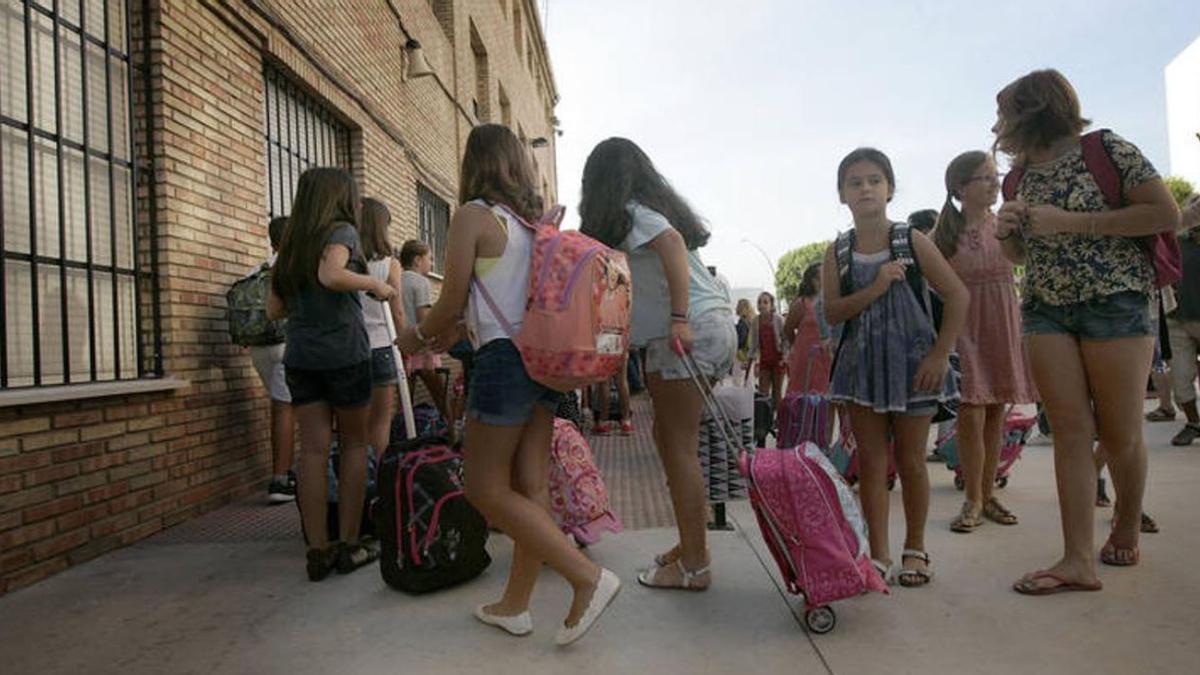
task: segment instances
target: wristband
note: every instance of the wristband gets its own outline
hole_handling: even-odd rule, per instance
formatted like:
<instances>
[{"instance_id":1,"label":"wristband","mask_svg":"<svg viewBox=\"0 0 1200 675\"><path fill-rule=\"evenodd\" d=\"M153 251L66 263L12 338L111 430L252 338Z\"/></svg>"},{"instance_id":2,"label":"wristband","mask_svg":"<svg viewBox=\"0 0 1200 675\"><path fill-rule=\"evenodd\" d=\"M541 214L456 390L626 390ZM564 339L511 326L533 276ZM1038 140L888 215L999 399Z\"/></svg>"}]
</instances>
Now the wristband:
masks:
<instances>
[{"instance_id":1,"label":"wristband","mask_svg":"<svg viewBox=\"0 0 1200 675\"><path fill-rule=\"evenodd\" d=\"M685 312L672 312L670 317L674 320L678 320L687 321L688 319L688 314Z\"/></svg>"},{"instance_id":2,"label":"wristband","mask_svg":"<svg viewBox=\"0 0 1200 675\"><path fill-rule=\"evenodd\" d=\"M685 324L689 323L687 317L679 317L672 314L671 321L673 323L678 323Z\"/></svg>"}]
</instances>

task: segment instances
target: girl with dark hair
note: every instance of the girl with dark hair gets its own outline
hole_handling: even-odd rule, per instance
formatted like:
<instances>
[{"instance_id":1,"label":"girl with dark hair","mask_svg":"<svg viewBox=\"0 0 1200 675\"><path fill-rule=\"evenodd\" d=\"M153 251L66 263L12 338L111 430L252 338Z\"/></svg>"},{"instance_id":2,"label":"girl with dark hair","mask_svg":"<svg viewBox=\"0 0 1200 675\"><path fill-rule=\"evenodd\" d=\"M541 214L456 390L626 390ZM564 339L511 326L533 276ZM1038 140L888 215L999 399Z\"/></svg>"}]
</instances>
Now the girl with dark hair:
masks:
<instances>
[{"instance_id":1,"label":"girl with dark hair","mask_svg":"<svg viewBox=\"0 0 1200 675\"><path fill-rule=\"evenodd\" d=\"M961 153L951 161L945 173L946 199L931 238L967 287L970 295L966 325L956 344L962 370L961 399L956 431L966 499L950 526L954 532L970 532L981 525L984 518L1003 525L1015 525L1018 518L993 495L994 481L1003 438L1007 405L1034 403L1036 396L1020 339L1021 323L1011 263L1003 254L996 238L996 222L991 210L1000 189L994 160L981 150Z\"/></svg>"},{"instance_id":2,"label":"girl with dark hair","mask_svg":"<svg viewBox=\"0 0 1200 675\"><path fill-rule=\"evenodd\" d=\"M519 331L525 308L534 236L525 224L540 218L542 204L534 189L534 174L525 148L507 127L488 123L471 130L462 163L460 201L449 227L445 275L440 296L423 318L402 332L397 342L406 355L428 347L445 348L459 340L458 317L465 314L475 353L464 440L466 498L493 524L514 540L513 562L506 587L500 601L475 608L476 619L517 636L533 631L528 605L543 562L564 577L574 589L574 601L555 639L562 646L582 637L617 594L621 584L616 575L590 561L564 537L551 517L548 484L553 417L561 396L529 378L521 356L501 320L483 300L479 288L485 286L499 312Z\"/></svg>"},{"instance_id":3,"label":"girl with dark hair","mask_svg":"<svg viewBox=\"0 0 1200 675\"><path fill-rule=\"evenodd\" d=\"M658 172L651 161L635 143L622 138L610 138L597 145L586 162L582 178L581 231L609 245L628 251L634 290L631 333L633 345L646 348L645 374L654 409L654 439L666 473L680 538L679 545L656 557L653 565L639 573L638 582L648 587L705 590L711 585L710 560L706 544L706 501L697 451L702 401L683 361L673 350L673 342L691 353L703 377L718 379L730 373L737 344L729 294L705 266L695 250L707 242L709 232L699 218Z\"/></svg>"},{"instance_id":4,"label":"girl with dark hair","mask_svg":"<svg viewBox=\"0 0 1200 675\"><path fill-rule=\"evenodd\" d=\"M1028 574L1014 584L1015 591L1032 595L1102 588L1095 569L1093 541L1096 471L1092 458L1096 438L1105 450L1117 495L1115 526L1100 552L1101 563L1125 567L1139 562L1138 539L1147 460L1142 433L1143 400L1154 347L1154 330L1150 323L1149 298L1154 289L1155 270L1137 238L1175 230L1180 212L1156 170L1135 146L1111 131L1100 131L1099 141L1118 174L1124 207L1110 210L1100 184L1084 160L1081 131L1091 123L1082 117L1076 92L1060 72L1042 69L1015 80L997 95L996 147L1024 170L1015 188L1016 198L1003 204L997 215L997 236L1011 261L1026 264L1022 317L1033 376L1052 428L1064 547L1062 558L1048 568Z\"/></svg>"},{"instance_id":5,"label":"girl with dark hair","mask_svg":"<svg viewBox=\"0 0 1200 675\"><path fill-rule=\"evenodd\" d=\"M757 300L758 314L751 326L749 356L751 360L758 359L758 389L765 394L770 394L773 406L778 408L784 376L787 371L787 348L790 343L786 341L783 319L776 310L775 298L770 292L761 292Z\"/></svg>"},{"instance_id":6,"label":"girl with dark hair","mask_svg":"<svg viewBox=\"0 0 1200 675\"><path fill-rule=\"evenodd\" d=\"M949 357L966 314L967 291L932 242L922 232L907 230L908 257L895 259L893 247L904 223L892 223L886 212L896 186L890 161L881 151L861 147L842 160L837 172L839 197L853 214L853 230L841 234L827 252L821 273L826 317L831 324L845 323L835 357L829 395L833 401L847 404L860 455L860 497L867 524L872 559L888 581L915 588L930 583L933 575L924 539L929 500L929 485L925 457L931 419L939 403L957 397L956 383L949 370ZM900 563L894 566L889 549L887 476L889 439L893 439L896 464L902 485L906 532ZM925 301L929 285L945 300L941 328L935 329ZM920 290L909 283L908 265L917 265Z\"/></svg>"},{"instance_id":7,"label":"girl with dark hair","mask_svg":"<svg viewBox=\"0 0 1200 675\"><path fill-rule=\"evenodd\" d=\"M369 274L356 227L360 205L357 185L350 173L338 168L316 168L305 171L299 178L290 219L279 250L268 300L268 316L273 319L287 317L284 361L287 382L301 437L298 496L307 543L307 571L310 581L320 581L336 567L343 575L375 560L378 554L358 540L366 483L368 401L371 397L371 355L359 291L373 292L380 300L390 300L396 289ZM327 466L334 413L337 417L340 439L339 526L340 541L327 542Z\"/></svg>"},{"instance_id":8,"label":"girl with dark hair","mask_svg":"<svg viewBox=\"0 0 1200 675\"><path fill-rule=\"evenodd\" d=\"M364 292L362 298L363 314L371 349L372 391L368 415L369 438L378 458L388 446L398 373L397 366L398 352L392 342L399 328L404 326L406 321L401 288L402 269L388 240L388 229L391 219L390 212L384 204L372 198L363 198L359 228L369 275L384 282L393 289L393 295L385 304Z\"/></svg>"},{"instance_id":9,"label":"girl with dark hair","mask_svg":"<svg viewBox=\"0 0 1200 675\"><path fill-rule=\"evenodd\" d=\"M820 297L821 263L811 264L804 270L797 298L793 302L783 326L784 340L791 345L789 354L787 394L812 392L824 394L828 390L831 365L831 354L827 347L829 328L824 319L823 304Z\"/></svg>"}]
</instances>

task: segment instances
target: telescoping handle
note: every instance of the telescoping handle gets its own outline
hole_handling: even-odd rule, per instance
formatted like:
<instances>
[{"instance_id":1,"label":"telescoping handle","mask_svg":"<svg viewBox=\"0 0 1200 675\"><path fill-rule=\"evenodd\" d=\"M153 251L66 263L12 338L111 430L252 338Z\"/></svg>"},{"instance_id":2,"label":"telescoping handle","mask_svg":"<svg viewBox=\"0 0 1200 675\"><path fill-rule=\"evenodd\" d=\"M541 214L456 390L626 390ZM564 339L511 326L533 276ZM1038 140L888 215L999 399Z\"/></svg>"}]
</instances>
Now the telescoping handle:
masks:
<instances>
[{"instance_id":1,"label":"telescoping handle","mask_svg":"<svg viewBox=\"0 0 1200 675\"><path fill-rule=\"evenodd\" d=\"M700 393L703 402L729 448L736 448L748 453L753 453L753 448L741 444L741 436L715 397L710 383L707 378L703 375L690 352L684 348L682 343L678 338L674 338L671 343L671 348L681 359L690 377Z\"/></svg>"},{"instance_id":2,"label":"telescoping handle","mask_svg":"<svg viewBox=\"0 0 1200 675\"><path fill-rule=\"evenodd\" d=\"M410 390L401 352L395 344L396 336L387 301L381 301L385 312L385 324L399 377L398 386L400 397L402 413L404 417L406 436L410 441L416 437L416 429Z\"/></svg>"}]
</instances>

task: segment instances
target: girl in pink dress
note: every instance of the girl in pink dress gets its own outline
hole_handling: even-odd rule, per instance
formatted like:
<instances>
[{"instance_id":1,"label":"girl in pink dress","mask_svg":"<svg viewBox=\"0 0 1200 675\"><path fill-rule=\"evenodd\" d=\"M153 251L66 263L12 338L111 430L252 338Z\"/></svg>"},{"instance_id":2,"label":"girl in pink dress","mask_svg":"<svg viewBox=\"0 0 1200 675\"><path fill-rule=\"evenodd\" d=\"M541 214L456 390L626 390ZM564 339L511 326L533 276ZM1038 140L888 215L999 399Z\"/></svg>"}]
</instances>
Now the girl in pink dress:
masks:
<instances>
[{"instance_id":1,"label":"girl in pink dress","mask_svg":"<svg viewBox=\"0 0 1200 675\"><path fill-rule=\"evenodd\" d=\"M820 263L814 263L807 267L802 276L799 292L788 313L783 330L785 341L791 344L788 361L788 394L813 392L824 394L828 389L831 364L831 357L822 328L824 322L820 314L821 308L817 302L820 292Z\"/></svg>"},{"instance_id":2,"label":"girl in pink dress","mask_svg":"<svg viewBox=\"0 0 1200 675\"><path fill-rule=\"evenodd\" d=\"M978 150L961 154L949 164L945 177L947 196L932 238L971 293L966 325L956 344L962 365L961 402L957 425L957 441L967 497L958 516L950 524L954 532L971 532L983 523L983 517L1003 525L1015 525L1018 518L993 495L994 479L1000 454L1007 405L1032 403L1037 397L1022 346L1020 309L1015 290L1012 263L1004 256L996 236L996 221L991 209L999 193L996 165L989 155Z\"/></svg>"}]
</instances>

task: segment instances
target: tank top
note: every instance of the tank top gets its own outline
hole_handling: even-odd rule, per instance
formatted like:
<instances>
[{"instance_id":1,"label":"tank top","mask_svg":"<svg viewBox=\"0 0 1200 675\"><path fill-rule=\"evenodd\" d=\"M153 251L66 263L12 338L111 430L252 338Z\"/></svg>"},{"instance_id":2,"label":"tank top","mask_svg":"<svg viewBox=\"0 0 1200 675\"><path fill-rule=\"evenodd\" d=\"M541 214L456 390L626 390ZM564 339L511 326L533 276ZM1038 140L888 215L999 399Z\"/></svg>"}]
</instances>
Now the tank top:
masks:
<instances>
[{"instance_id":1,"label":"tank top","mask_svg":"<svg viewBox=\"0 0 1200 675\"><path fill-rule=\"evenodd\" d=\"M485 286L497 308L510 325L514 334L521 328L528 297L529 272L535 234L504 207L490 205L482 200L475 200L469 203L489 210L506 231L506 244L502 255L497 259L488 259L489 265L475 269L475 281ZM467 324L472 343L476 349L496 339L508 339L513 338L480 295L477 285L472 284L468 299Z\"/></svg>"},{"instance_id":2,"label":"tank top","mask_svg":"<svg viewBox=\"0 0 1200 675\"><path fill-rule=\"evenodd\" d=\"M389 346L392 342L388 335L395 335L396 331L389 304L371 297L365 292L360 291L364 323L367 333L371 349L376 349ZM390 256L367 262L367 271L370 276L386 282L390 268Z\"/></svg>"}]
</instances>

